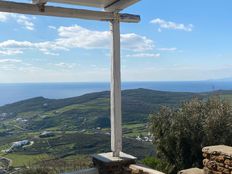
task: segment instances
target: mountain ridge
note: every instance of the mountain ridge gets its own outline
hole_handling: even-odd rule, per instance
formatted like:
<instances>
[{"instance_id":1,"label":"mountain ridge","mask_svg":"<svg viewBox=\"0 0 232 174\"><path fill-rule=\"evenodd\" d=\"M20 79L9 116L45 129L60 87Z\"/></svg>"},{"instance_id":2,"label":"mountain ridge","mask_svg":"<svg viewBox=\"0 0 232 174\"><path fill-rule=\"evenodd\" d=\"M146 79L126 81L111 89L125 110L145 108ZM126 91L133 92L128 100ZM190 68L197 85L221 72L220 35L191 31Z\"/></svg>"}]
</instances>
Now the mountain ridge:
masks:
<instances>
[{"instance_id":1,"label":"mountain ridge","mask_svg":"<svg viewBox=\"0 0 232 174\"><path fill-rule=\"evenodd\" d=\"M68 125L69 129L79 129L99 127L110 127L110 91L103 91L101 92L90 93L81 96L62 99L49 99L42 97L37 97L2 106L0 109L0 113L7 113L8 117L4 119L10 121L17 119L25 119L29 121L24 125L26 129L45 129L58 126L60 128L64 125ZM160 106L177 107L181 102L186 101L194 97L202 98L207 97L213 94L231 94L232 91L217 91L205 93L179 92L172 92L152 90L151 89L137 88L139 89L122 90L122 117L124 123L147 123L149 114L159 111Z\"/></svg>"}]
</instances>

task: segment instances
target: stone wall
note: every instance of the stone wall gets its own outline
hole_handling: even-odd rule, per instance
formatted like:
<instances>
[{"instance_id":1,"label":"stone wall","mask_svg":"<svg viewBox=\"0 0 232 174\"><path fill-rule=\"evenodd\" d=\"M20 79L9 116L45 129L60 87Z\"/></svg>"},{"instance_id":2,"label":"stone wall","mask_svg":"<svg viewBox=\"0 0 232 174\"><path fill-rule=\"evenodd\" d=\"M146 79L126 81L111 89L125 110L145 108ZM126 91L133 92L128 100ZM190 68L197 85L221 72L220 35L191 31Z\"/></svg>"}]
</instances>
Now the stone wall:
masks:
<instances>
[{"instance_id":1,"label":"stone wall","mask_svg":"<svg viewBox=\"0 0 232 174\"><path fill-rule=\"evenodd\" d=\"M219 145L217 146L211 146L205 147L202 149L203 157L204 157L203 164L204 168L202 169L192 168L194 169L181 170L183 171L178 172L178 174L232 174L232 147L227 146L223 145Z\"/></svg>"},{"instance_id":2,"label":"stone wall","mask_svg":"<svg viewBox=\"0 0 232 174\"><path fill-rule=\"evenodd\" d=\"M130 172L132 174L164 174L164 173L151 169L141 165L139 165L133 164L129 166Z\"/></svg>"},{"instance_id":3,"label":"stone wall","mask_svg":"<svg viewBox=\"0 0 232 174\"><path fill-rule=\"evenodd\" d=\"M217 146L212 146L206 147L202 149L204 160L203 159L204 170L204 174L232 174L232 147L224 146L225 145L221 145Z\"/></svg>"}]
</instances>

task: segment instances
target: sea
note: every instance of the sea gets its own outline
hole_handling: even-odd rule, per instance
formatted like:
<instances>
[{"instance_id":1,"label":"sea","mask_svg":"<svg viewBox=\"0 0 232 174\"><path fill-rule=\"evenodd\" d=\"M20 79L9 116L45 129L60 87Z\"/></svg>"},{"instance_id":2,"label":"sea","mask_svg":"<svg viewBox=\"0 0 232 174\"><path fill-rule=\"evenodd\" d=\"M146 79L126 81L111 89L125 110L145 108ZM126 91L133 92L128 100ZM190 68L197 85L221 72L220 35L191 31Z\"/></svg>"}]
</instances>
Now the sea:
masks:
<instances>
[{"instance_id":1,"label":"sea","mask_svg":"<svg viewBox=\"0 0 232 174\"><path fill-rule=\"evenodd\" d=\"M41 96L47 98L53 99L57 99L73 97L82 95L88 93L104 91L110 90L110 84L106 82L84 83L76 82L78 83L34 83L0 84L0 106L31 98L35 97L39 97ZM183 92L192 92L196 93L213 91L220 90L232 90L232 81L190 81L186 82L122 82L122 90L129 89L133 89L142 88L162 91Z\"/></svg>"}]
</instances>

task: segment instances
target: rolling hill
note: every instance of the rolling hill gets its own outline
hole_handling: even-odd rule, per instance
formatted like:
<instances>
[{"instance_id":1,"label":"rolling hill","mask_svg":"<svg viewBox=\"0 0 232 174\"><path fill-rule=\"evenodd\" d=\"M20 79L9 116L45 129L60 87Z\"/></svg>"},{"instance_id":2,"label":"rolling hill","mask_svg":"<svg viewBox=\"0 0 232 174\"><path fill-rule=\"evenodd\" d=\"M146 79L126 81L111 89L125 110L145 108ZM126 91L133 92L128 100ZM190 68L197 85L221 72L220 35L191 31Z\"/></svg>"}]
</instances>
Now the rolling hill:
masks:
<instances>
[{"instance_id":1,"label":"rolling hill","mask_svg":"<svg viewBox=\"0 0 232 174\"><path fill-rule=\"evenodd\" d=\"M82 129L100 127L110 127L110 108L109 91L104 92L101 92L88 94L78 97L63 99L48 99L41 97L34 98L18 102L0 107L0 113L6 113L7 115L5 121L11 122L18 118L19 119L28 120L24 125L24 129L35 130L45 129L53 127L58 127L61 129L66 129L70 130L77 129ZM202 97L207 94L184 93L170 92L164 92L145 89L135 89L133 90L126 90L122 92L122 107L123 123L127 124L130 123L143 123L147 122L149 114L157 111L163 105L174 107L184 100L188 100L193 97Z\"/></svg>"},{"instance_id":2,"label":"rolling hill","mask_svg":"<svg viewBox=\"0 0 232 174\"><path fill-rule=\"evenodd\" d=\"M0 107L0 151L8 148L12 142L27 139L35 143L25 149L19 149L10 154L0 154L0 156L4 156L12 160L14 166L22 166L27 163L30 163L39 157L48 158L60 158L64 159L72 157L75 158L81 155L87 155L95 153L110 151L110 102L109 98L110 94L108 91L94 93L88 94L77 97L62 99L50 99L38 97L10 104ZM206 93L167 92L144 89L134 89L132 90L126 90L122 92L123 135L124 148L124 152L134 155L142 159L147 156L155 153L153 145L149 142L139 141L136 138L137 136L144 137L148 136L148 119L150 114L158 111L161 106L177 107L181 102L186 101L194 97L205 98L213 95L217 95L224 99L232 101L232 91L218 91ZM55 133L55 137L41 138L38 136L45 130L51 131Z\"/></svg>"}]
</instances>

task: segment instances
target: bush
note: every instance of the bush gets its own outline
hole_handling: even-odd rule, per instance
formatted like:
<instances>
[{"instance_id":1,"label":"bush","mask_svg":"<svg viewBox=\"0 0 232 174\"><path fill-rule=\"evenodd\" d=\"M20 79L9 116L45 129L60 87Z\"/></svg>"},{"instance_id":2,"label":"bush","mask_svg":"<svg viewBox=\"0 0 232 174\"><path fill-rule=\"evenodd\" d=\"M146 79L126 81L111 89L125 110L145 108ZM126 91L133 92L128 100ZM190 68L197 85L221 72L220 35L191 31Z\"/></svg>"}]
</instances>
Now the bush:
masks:
<instances>
[{"instance_id":1,"label":"bush","mask_svg":"<svg viewBox=\"0 0 232 174\"><path fill-rule=\"evenodd\" d=\"M168 173L169 169L170 171L169 165L168 163L162 160L155 157L146 157L143 161L142 159L142 163L149 167L163 172Z\"/></svg>"},{"instance_id":2,"label":"bush","mask_svg":"<svg viewBox=\"0 0 232 174\"><path fill-rule=\"evenodd\" d=\"M202 154L201 150L203 146L222 144L232 146L232 106L228 102L220 100L220 97L214 97L206 100L193 99L190 101L184 103L177 109L173 109L166 107L162 107L159 112L151 116L151 130L154 136L154 142L157 148L157 156L158 158L166 161L170 170L169 173L173 174L182 169L193 167L202 167Z\"/></svg>"},{"instance_id":3,"label":"bush","mask_svg":"<svg viewBox=\"0 0 232 174\"><path fill-rule=\"evenodd\" d=\"M60 174L58 172L51 170L53 169L38 168L31 168L27 169L24 169L17 174Z\"/></svg>"}]
</instances>

